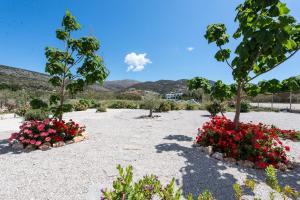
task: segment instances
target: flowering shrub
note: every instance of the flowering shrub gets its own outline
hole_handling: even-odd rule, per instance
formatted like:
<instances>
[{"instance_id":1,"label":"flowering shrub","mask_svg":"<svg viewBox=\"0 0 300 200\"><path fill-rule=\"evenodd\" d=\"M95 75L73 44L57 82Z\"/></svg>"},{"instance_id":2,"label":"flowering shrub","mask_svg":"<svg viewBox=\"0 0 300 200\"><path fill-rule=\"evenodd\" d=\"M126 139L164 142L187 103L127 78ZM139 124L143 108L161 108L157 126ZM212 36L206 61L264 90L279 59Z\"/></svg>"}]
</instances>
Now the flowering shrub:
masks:
<instances>
[{"instance_id":1,"label":"flowering shrub","mask_svg":"<svg viewBox=\"0 0 300 200\"><path fill-rule=\"evenodd\" d=\"M240 123L240 130L235 130L233 122L225 117L213 117L211 121L204 124L202 128L203 129L199 129L199 134L196 138L196 143L197 143L203 146L212 146L215 151L223 153L227 157L232 157L238 160L248 160L254 162L258 168L265 168L270 164L276 167L280 163L287 164L288 160L285 152L291 149L287 146L283 146L283 145L274 129L268 127L262 124ZM276 131L280 131L277 128Z\"/></svg>"},{"instance_id":2,"label":"flowering shrub","mask_svg":"<svg viewBox=\"0 0 300 200\"><path fill-rule=\"evenodd\" d=\"M271 125L270 131L276 134L280 137L284 139L288 139L294 141L299 141L300 139L300 132L297 132L293 130L283 130L276 128L278 127L272 126Z\"/></svg>"},{"instance_id":3,"label":"flowering shrub","mask_svg":"<svg viewBox=\"0 0 300 200\"><path fill-rule=\"evenodd\" d=\"M30 144L36 148L43 144L47 142L51 144L55 143L55 142L72 140L75 136L79 136L85 131L85 127L80 127L78 124L71 120L68 122L63 121L59 121L56 119L47 119L43 121L27 121L23 123L20 127L20 131L16 133L13 133L9 139L9 144L20 143L25 147Z\"/></svg>"}]
</instances>

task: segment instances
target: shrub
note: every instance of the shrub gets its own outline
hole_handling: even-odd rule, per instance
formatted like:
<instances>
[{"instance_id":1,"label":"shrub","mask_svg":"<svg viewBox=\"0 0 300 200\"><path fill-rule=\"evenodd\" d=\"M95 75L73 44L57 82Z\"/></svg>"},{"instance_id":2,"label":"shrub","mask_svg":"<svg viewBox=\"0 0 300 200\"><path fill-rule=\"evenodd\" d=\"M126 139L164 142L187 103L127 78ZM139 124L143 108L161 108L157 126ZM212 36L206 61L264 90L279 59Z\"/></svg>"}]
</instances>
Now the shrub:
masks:
<instances>
[{"instance_id":1,"label":"shrub","mask_svg":"<svg viewBox=\"0 0 300 200\"><path fill-rule=\"evenodd\" d=\"M64 104L63 107L63 112L70 112L74 111L74 108L72 104Z\"/></svg>"},{"instance_id":2,"label":"shrub","mask_svg":"<svg viewBox=\"0 0 300 200\"><path fill-rule=\"evenodd\" d=\"M224 153L228 157L232 157L238 160L248 160L254 162L258 168L266 168L269 164L278 167L279 163L287 164L288 160L287 158L286 151L289 151L289 147L282 144L277 135L274 131L268 127L262 124L249 124L239 123L239 130L235 130L235 127L233 122L225 117L213 117L211 121L204 124L202 128L203 129L199 129L199 134L196 138L196 143L205 146L212 146L214 151Z\"/></svg>"},{"instance_id":3,"label":"shrub","mask_svg":"<svg viewBox=\"0 0 300 200\"><path fill-rule=\"evenodd\" d=\"M74 104L74 107L75 111L83 111L87 110L90 106L89 102L86 100L80 100Z\"/></svg>"},{"instance_id":4,"label":"shrub","mask_svg":"<svg viewBox=\"0 0 300 200\"><path fill-rule=\"evenodd\" d=\"M97 107L97 111L95 112L107 112L107 107L104 105L99 105L101 106Z\"/></svg>"},{"instance_id":5,"label":"shrub","mask_svg":"<svg viewBox=\"0 0 300 200\"><path fill-rule=\"evenodd\" d=\"M40 99L35 98L34 100L33 98L30 102L30 105L32 109L44 109L48 108L48 104L42 100Z\"/></svg>"},{"instance_id":6,"label":"shrub","mask_svg":"<svg viewBox=\"0 0 300 200\"><path fill-rule=\"evenodd\" d=\"M22 144L25 148L28 144L32 145L36 148L46 142L52 144L59 141L65 141L72 140L76 136L81 135L85 130L85 128L80 126L71 120L69 122L61 121L54 119L46 119L42 121L35 120L29 121L24 122L20 127L20 131L16 133L13 133L9 139L10 144L18 143Z\"/></svg>"},{"instance_id":7,"label":"shrub","mask_svg":"<svg viewBox=\"0 0 300 200\"><path fill-rule=\"evenodd\" d=\"M49 113L46 111L39 109L30 109L32 110L28 110L25 114L24 117L25 121L36 120L44 120L48 118L49 117Z\"/></svg>"},{"instance_id":8,"label":"shrub","mask_svg":"<svg viewBox=\"0 0 300 200\"><path fill-rule=\"evenodd\" d=\"M113 182L113 188L112 192L107 189L101 189L102 194L101 199L105 200L138 199L145 199L149 200L160 199L173 200L177 200L181 199L181 189L175 189L175 179L172 179L170 183L165 186L163 186L157 176L153 175L146 175L141 179L134 183L133 180L133 173L132 166L129 166L124 169L118 164L119 177ZM203 200L214 200L213 196L209 191L205 191L205 192L199 195L198 199ZM188 200L194 199L190 193Z\"/></svg>"},{"instance_id":9,"label":"shrub","mask_svg":"<svg viewBox=\"0 0 300 200\"><path fill-rule=\"evenodd\" d=\"M198 110L199 109L199 105L191 103L188 103L186 106L186 110Z\"/></svg>"},{"instance_id":10,"label":"shrub","mask_svg":"<svg viewBox=\"0 0 300 200\"><path fill-rule=\"evenodd\" d=\"M251 106L249 102L247 101L242 101L241 104L241 112L243 113L250 112Z\"/></svg>"},{"instance_id":11,"label":"shrub","mask_svg":"<svg viewBox=\"0 0 300 200\"><path fill-rule=\"evenodd\" d=\"M170 111L172 107L171 108L171 103L167 101L162 101L159 106L157 110L159 112L166 112Z\"/></svg>"},{"instance_id":12,"label":"shrub","mask_svg":"<svg viewBox=\"0 0 300 200\"><path fill-rule=\"evenodd\" d=\"M213 116L215 116L219 113L221 112L222 113L226 111L226 109L223 103L217 102L212 102L207 104L206 103L205 107L208 112Z\"/></svg>"},{"instance_id":13,"label":"shrub","mask_svg":"<svg viewBox=\"0 0 300 200\"><path fill-rule=\"evenodd\" d=\"M114 101L108 105L108 108L117 109L138 109L139 107L139 105L137 103L129 101Z\"/></svg>"},{"instance_id":14,"label":"shrub","mask_svg":"<svg viewBox=\"0 0 300 200\"><path fill-rule=\"evenodd\" d=\"M28 104L26 104L22 106L17 108L15 112L16 114L22 117L24 117L26 112L30 110L30 105Z\"/></svg>"}]
</instances>

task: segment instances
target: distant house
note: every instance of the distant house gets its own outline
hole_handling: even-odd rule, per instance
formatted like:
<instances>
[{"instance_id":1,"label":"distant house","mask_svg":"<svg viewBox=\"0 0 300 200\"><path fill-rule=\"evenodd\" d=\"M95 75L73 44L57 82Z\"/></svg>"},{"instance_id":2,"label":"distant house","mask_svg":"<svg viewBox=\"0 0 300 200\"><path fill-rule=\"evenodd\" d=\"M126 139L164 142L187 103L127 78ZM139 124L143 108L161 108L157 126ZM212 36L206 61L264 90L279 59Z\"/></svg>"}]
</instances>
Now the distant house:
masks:
<instances>
[{"instance_id":1,"label":"distant house","mask_svg":"<svg viewBox=\"0 0 300 200\"><path fill-rule=\"evenodd\" d=\"M165 99L170 100L176 100L180 98L183 94L182 92L172 92L170 93L169 93L165 95Z\"/></svg>"}]
</instances>

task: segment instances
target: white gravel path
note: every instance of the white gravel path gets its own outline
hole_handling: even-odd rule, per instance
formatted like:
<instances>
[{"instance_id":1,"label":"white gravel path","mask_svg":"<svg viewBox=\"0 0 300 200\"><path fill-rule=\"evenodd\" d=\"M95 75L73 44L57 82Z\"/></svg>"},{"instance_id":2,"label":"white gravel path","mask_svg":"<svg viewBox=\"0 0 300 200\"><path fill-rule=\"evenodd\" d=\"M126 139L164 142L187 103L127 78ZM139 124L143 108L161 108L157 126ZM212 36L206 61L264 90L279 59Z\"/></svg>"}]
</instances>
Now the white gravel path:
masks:
<instances>
[{"instance_id":1,"label":"white gravel path","mask_svg":"<svg viewBox=\"0 0 300 200\"><path fill-rule=\"evenodd\" d=\"M21 119L11 119L0 120L0 199L11 200L75 200L88 199L90 191L101 186L109 186L117 173L115 168L117 164L126 165L133 165L136 178L150 173L157 174L164 183L174 177L182 188L184 194L191 193L196 194L208 188L212 191L217 199L225 200L233 199L233 192L232 185L237 181L241 183L247 177L255 178L260 183L254 192L263 199L267 199L269 189L264 182L265 177L262 170L246 169L225 164L208 157L195 148L191 147L192 141L202 123L209 120L205 111L177 111L160 114L162 118L150 119L136 119L140 116L148 113L143 110L110 110L106 113L95 113L95 109L82 112L69 113L64 116L86 125L90 136L89 140L44 152L36 151L29 153L16 153L11 151L7 144L7 138L12 131L17 131ZM300 130L300 115L288 113L261 113L252 113L242 114L242 121L248 121L263 122L269 124L274 124L280 128ZM279 173L281 183L288 183L300 191L300 170L298 168L290 172ZM300 163L300 143L287 142L292 146L293 155ZM247 198L251 199L252 194L248 191ZM233 117L233 113L228 113L229 117Z\"/></svg>"}]
</instances>

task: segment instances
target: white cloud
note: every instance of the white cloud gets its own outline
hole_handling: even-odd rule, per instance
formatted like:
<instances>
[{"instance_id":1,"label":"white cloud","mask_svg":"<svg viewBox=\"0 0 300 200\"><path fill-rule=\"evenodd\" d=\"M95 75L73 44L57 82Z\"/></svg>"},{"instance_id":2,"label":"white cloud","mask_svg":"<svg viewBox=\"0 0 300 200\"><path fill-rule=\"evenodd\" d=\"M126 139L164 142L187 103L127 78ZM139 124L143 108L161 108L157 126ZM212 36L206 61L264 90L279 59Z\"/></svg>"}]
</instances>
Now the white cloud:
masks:
<instances>
[{"instance_id":1,"label":"white cloud","mask_svg":"<svg viewBox=\"0 0 300 200\"><path fill-rule=\"evenodd\" d=\"M150 59L146 58L147 54L146 53L142 54L137 54L134 52L127 54L124 61L128 66L127 71L132 71L136 72L144 70L145 66L146 65L152 63Z\"/></svg>"},{"instance_id":2,"label":"white cloud","mask_svg":"<svg viewBox=\"0 0 300 200\"><path fill-rule=\"evenodd\" d=\"M187 51L191 52L196 48L192 47L189 47L188 46Z\"/></svg>"}]
</instances>

